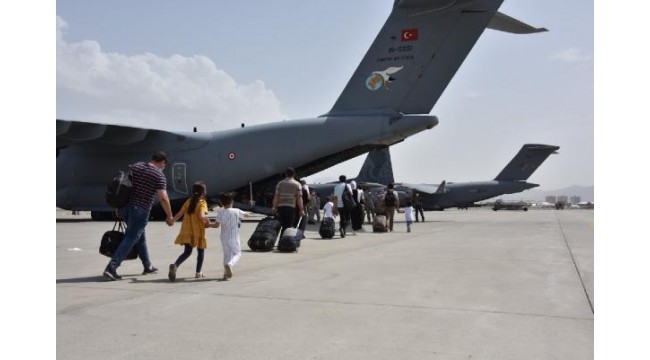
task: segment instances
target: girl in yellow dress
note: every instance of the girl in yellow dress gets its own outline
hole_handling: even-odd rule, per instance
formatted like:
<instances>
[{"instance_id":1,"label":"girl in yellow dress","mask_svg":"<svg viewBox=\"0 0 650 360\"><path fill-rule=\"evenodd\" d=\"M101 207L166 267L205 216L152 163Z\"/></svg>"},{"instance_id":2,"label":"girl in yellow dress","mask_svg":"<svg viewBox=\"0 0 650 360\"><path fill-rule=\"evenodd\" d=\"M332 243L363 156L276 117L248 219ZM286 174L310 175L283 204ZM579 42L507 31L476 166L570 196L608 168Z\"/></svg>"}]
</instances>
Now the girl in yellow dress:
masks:
<instances>
[{"instance_id":1,"label":"girl in yellow dress","mask_svg":"<svg viewBox=\"0 0 650 360\"><path fill-rule=\"evenodd\" d=\"M174 222L183 217L180 233L175 240L175 244L184 245L184 252L179 256L175 263L170 264L168 277L171 281L175 281L177 268L191 255L193 247L196 247L198 251L195 278L201 278L206 276L201 271L204 258L204 251L207 247L207 243L205 233L205 228L209 225L209 221L206 216L208 210L205 198L207 190L204 182L195 182L192 189L193 193L192 197L188 198L182 207L174 217Z\"/></svg>"}]
</instances>

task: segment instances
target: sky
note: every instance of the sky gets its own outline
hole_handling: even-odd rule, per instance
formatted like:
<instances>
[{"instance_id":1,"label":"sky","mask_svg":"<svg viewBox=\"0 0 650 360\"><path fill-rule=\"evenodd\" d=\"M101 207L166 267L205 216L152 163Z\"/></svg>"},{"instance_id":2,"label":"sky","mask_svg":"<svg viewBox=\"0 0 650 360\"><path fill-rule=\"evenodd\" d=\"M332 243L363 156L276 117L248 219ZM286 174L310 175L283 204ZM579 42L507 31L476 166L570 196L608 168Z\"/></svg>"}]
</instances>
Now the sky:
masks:
<instances>
[{"instance_id":1,"label":"sky","mask_svg":"<svg viewBox=\"0 0 650 360\"><path fill-rule=\"evenodd\" d=\"M391 11L392 0L267 1L245 0L234 2L208 1L79 1L61 0L56 2L56 116L60 119L103 122L175 130L214 131L261 123L320 116L331 108ZM525 143L540 143L560 146L559 154L551 156L528 180L540 184L540 190L555 190L573 185L594 186L594 5L592 1L505 1L500 11L531 25L550 29L545 34L517 35L486 29L431 112L439 118L439 125L390 147L396 182L437 183L444 181L477 181L493 179ZM356 177L365 158L365 154L306 178L309 183L333 181L341 174Z\"/></svg>"}]
</instances>

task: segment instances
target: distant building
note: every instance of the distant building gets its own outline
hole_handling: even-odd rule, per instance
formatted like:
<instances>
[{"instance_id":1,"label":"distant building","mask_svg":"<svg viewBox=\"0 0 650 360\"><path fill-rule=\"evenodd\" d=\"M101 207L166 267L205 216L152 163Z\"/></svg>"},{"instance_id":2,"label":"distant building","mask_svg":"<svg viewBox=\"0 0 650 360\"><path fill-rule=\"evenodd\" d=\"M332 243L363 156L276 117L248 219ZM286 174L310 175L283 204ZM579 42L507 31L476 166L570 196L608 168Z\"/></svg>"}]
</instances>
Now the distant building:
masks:
<instances>
[{"instance_id":1,"label":"distant building","mask_svg":"<svg viewBox=\"0 0 650 360\"><path fill-rule=\"evenodd\" d=\"M547 196L546 195L546 199L545 201L549 203L556 203L556 197L554 196L549 196L551 195Z\"/></svg>"},{"instance_id":2,"label":"distant building","mask_svg":"<svg viewBox=\"0 0 650 360\"><path fill-rule=\"evenodd\" d=\"M571 204L577 204L581 202L581 197L579 196L573 195L575 196L571 196L570 199Z\"/></svg>"},{"instance_id":3,"label":"distant building","mask_svg":"<svg viewBox=\"0 0 650 360\"><path fill-rule=\"evenodd\" d=\"M561 195L557 197L557 202L561 202L566 204L568 201L568 196L564 195Z\"/></svg>"}]
</instances>

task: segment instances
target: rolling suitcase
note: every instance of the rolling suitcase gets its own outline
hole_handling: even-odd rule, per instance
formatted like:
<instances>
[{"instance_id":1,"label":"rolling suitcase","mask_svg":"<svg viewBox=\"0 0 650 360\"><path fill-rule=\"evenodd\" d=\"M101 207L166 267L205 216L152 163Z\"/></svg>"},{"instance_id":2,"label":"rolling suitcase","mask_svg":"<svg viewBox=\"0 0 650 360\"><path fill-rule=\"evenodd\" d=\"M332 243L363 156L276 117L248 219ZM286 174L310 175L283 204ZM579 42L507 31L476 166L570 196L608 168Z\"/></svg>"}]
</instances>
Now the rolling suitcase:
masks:
<instances>
[{"instance_id":1,"label":"rolling suitcase","mask_svg":"<svg viewBox=\"0 0 650 360\"><path fill-rule=\"evenodd\" d=\"M278 243L277 248L278 251L287 252L297 252L297 250L300 246L301 241L304 237L304 230L300 229L300 220L298 224L295 228L289 228L285 229L283 234Z\"/></svg>"},{"instance_id":2,"label":"rolling suitcase","mask_svg":"<svg viewBox=\"0 0 650 360\"><path fill-rule=\"evenodd\" d=\"M249 248L254 251L271 251L274 246L281 227L281 224L279 220L270 216L261 220L256 227L256 228L248 241Z\"/></svg>"},{"instance_id":3,"label":"rolling suitcase","mask_svg":"<svg viewBox=\"0 0 650 360\"><path fill-rule=\"evenodd\" d=\"M373 223L373 232L385 232L388 230L387 225L387 220L385 215L376 215L374 220Z\"/></svg>"},{"instance_id":4,"label":"rolling suitcase","mask_svg":"<svg viewBox=\"0 0 650 360\"><path fill-rule=\"evenodd\" d=\"M319 231L320 236L324 239L331 239L334 237L335 231L335 222L333 218L332 218L326 217L328 218L324 218L320 226Z\"/></svg>"}]
</instances>

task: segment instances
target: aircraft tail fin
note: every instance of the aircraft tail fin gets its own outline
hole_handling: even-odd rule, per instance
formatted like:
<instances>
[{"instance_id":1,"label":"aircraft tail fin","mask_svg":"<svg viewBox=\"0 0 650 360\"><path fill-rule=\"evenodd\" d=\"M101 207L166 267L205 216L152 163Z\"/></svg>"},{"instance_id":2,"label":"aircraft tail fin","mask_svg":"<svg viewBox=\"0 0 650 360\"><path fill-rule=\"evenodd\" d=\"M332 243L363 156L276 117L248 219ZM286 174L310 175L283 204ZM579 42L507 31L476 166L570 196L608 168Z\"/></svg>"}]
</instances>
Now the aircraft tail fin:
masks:
<instances>
[{"instance_id":1,"label":"aircraft tail fin","mask_svg":"<svg viewBox=\"0 0 650 360\"><path fill-rule=\"evenodd\" d=\"M493 19L503 0L462 1L454 0L395 0L392 11L387 20L331 110L324 116L371 115L428 114L480 36L488 25L503 31L525 33L520 30L528 25L501 14L497 19Z\"/></svg>"},{"instance_id":2,"label":"aircraft tail fin","mask_svg":"<svg viewBox=\"0 0 650 360\"><path fill-rule=\"evenodd\" d=\"M497 176L494 180L501 181L508 181L527 180L533 173L548 157L559 149L559 146L538 144L525 144L515 156L501 172Z\"/></svg>"},{"instance_id":3,"label":"aircraft tail fin","mask_svg":"<svg viewBox=\"0 0 650 360\"><path fill-rule=\"evenodd\" d=\"M444 179L437 189L435 193L436 194L444 194L446 191L446 182Z\"/></svg>"},{"instance_id":4,"label":"aircraft tail fin","mask_svg":"<svg viewBox=\"0 0 650 360\"><path fill-rule=\"evenodd\" d=\"M394 183L393 173L389 147L382 147L382 148L371 150L368 154L358 175L354 180L358 183L362 182L375 183L386 185L390 183Z\"/></svg>"}]
</instances>

